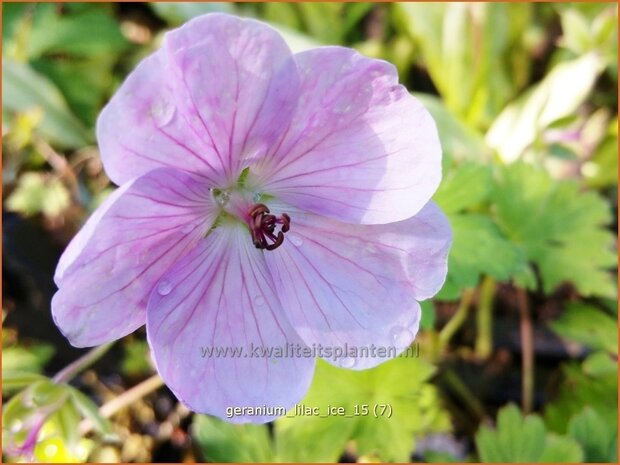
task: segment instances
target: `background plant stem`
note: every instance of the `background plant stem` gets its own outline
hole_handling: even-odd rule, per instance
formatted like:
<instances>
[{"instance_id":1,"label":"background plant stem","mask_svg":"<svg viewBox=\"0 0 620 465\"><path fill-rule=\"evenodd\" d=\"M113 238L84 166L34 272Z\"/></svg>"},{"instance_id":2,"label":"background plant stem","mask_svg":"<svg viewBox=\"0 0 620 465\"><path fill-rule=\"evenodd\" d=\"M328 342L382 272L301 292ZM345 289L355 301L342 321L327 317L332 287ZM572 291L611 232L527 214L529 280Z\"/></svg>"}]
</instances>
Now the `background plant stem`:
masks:
<instances>
[{"instance_id":1,"label":"background plant stem","mask_svg":"<svg viewBox=\"0 0 620 465\"><path fill-rule=\"evenodd\" d=\"M493 317L492 313L496 287L496 283L494 279L487 275L481 284L477 311L476 315L477 331L475 346L476 355L481 359L487 359L491 354L493 346L493 338L492 329Z\"/></svg>"},{"instance_id":2,"label":"background plant stem","mask_svg":"<svg viewBox=\"0 0 620 465\"><path fill-rule=\"evenodd\" d=\"M519 288L517 291L517 300L520 316L520 329L522 353L522 408L524 413L528 413L532 411L533 403L534 374L534 354L533 331L527 294L524 289Z\"/></svg>"},{"instance_id":3,"label":"background plant stem","mask_svg":"<svg viewBox=\"0 0 620 465\"><path fill-rule=\"evenodd\" d=\"M441 330L439 334L439 340L442 347L446 345L466 320L467 315L474 293L474 289L466 289L463 293L459 306L452 317Z\"/></svg>"},{"instance_id":4,"label":"background plant stem","mask_svg":"<svg viewBox=\"0 0 620 465\"><path fill-rule=\"evenodd\" d=\"M99 359L110 349L113 344L113 342L101 345L92 349L73 362L68 365L60 371L53 377L53 381L57 383L66 383L82 371L94 363Z\"/></svg>"}]
</instances>

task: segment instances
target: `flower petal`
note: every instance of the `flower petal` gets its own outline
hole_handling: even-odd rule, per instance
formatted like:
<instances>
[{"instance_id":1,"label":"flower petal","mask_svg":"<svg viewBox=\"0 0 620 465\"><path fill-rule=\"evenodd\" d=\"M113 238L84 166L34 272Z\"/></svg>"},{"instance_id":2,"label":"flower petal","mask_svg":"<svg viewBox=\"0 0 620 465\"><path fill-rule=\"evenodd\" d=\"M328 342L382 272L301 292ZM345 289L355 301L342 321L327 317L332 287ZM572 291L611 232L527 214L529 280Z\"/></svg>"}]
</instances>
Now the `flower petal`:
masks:
<instances>
[{"instance_id":1,"label":"flower petal","mask_svg":"<svg viewBox=\"0 0 620 465\"><path fill-rule=\"evenodd\" d=\"M187 117L188 122L206 135L228 177L228 182L235 182L244 167L263 156L285 129L296 107L299 81L296 64L286 43L274 29L258 21L222 14L208 14L191 20L182 27L167 34L164 47L171 67L171 77L175 83L175 100L181 113Z\"/></svg>"},{"instance_id":2,"label":"flower petal","mask_svg":"<svg viewBox=\"0 0 620 465\"><path fill-rule=\"evenodd\" d=\"M235 179L250 161L261 157L283 130L297 105L298 77L295 62L285 42L275 30L260 22L222 14L209 14L193 19L181 27L166 34L162 48L141 62L129 76L100 115L97 126L97 135L106 172L115 183L121 184L156 167L171 166L206 176L213 186L224 187Z\"/></svg>"},{"instance_id":3,"label":"flower petal","mask_svg":"<svg viewBox=\"0 0 620 465\"><path fill-rule=\"evenodd\" d=\"M272 210L288 211L291 218L291 227L282 246L265 255L279 297L294 328L308 345L319 344L324 347L356 347L359 355L362 347L376 346L386 348L395 347L391 353L334 359L324 357L329 361L347 368L362 369L372 367L394 356L410 344L417 333L420 317L420 308L416 300L426 299L438 292L444 282L447 270L447 257L451 241L451 231L447 220L438 207L430 203L415 216L405 221L383 225L358 225L346 224L312 214L305 214L281 205L273 206Z\"/></svg>"},{"instance_id":4,"label":"flower petal","mask_svg":"<svg viewBox=\"0 0 620 465\"><path fill-rule=\"evenodd\" d=\"M272 420L279 415L269 411L253 415L246 412L232 417L227 414L227 408L282 407L287 410L302 398L310 384L314 368L314 358L278 357L275 352L271 352L272 357L257 357L254 347L263 347L267 350L283 349L303 344L288 322L277 298L261 252L252 247L248 230L239 226L226 225L215 229L187 256L173 267L162 279L149 300L147 315L147 335L158 370L168 387L187 405L194 411L211 414L236 422L263 422Z\"/></svg>"},{"instance_id":5,"label":"flower petal","mask_svg":"<svg viewBox=\"0 0 620 465\"><path fill-rule=\"evenodd\" d=\"M214 222L217 210L209 191L202 178L172 169L160 168L132 181L117 191L102 205L68 247L60 261L56 276L59 289L52 301L52 314L57 325L73 345L81 347L98 345L124 336L145 323L145 314L148 297L155 283L174 262L191 250Z\"/></svg>"},{"instance_id":6,"label":"flower petal","mask_svg":"<svg viewBox=\"0 0 620 465\"><path fill-rule=\"evenodd\" d=\"M215 152L203 133L203 129L189 123L189 117L178 110L172 89L174 85L170 77L170 66L163 51L159 50L142 61L124 82L101 112L97 121L97 137L101 157L106 173L114 183L121 185L156 168L170 167L201 174L214 186L223 180L223 170Z\"/></svg>"},{"instance_id":7,"label":"flower petal","mask_svg":"<svg viewBox=\"0 0 620 465\"><path fill-rule=\"evenodd\" d=\"M270 157L259 169L259 179L266 184L264 190L300 208L350 223L378 224L403 220L414 215L427 203L437 188L441 177L441 149L435 124L427 110L399 84L396 69L387 62L363 57L353 50L339 47L323 47L295 55L301 78L300 103L286 134Z\"/></svg>"}]
</instances>

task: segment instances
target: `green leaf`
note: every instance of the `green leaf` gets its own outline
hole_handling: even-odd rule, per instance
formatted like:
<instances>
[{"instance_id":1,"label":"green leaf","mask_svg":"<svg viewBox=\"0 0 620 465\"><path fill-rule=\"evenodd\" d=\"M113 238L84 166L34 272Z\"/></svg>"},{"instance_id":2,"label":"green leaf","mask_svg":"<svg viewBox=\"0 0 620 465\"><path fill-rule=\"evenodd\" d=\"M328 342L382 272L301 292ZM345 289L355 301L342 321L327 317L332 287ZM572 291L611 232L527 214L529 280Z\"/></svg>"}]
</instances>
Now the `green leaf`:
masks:
<instances>
[{"instance_id":1,"label":"green leaf","mask_svg":"<svg viewBox=\"0 0 620 465\"><path fill-rule=\"evenodd\" d=\"M209 2L150 2L149 4L158 16L163 19L174 25L178 25L187 21L192 18L203 14L215 12L234 13L235 9L233 3Z\"/></svg>"},{"instance_id":2,"label":"green leaf","mask_svg":"<svg viewBox=\"0 0 620 465\"><path fill-rule=\"evenodd\" d=\"M581 450L578 444L569 438L547 433L544 423L538 415L530 415L523 417L515 405L510 405L501 409L498 414L497 428L494 430L484 426L480 428L475 437L476 446L482 462L515 462L520 463L549 462L580 462L582 457Z\"/></svg>"},{"instance_id":3,"label":"green leaf","mask_svg":"<svg viewBox=\"0 0 620 465\"><path fill-rule=\"evenodd\" d=\"M595 410L600 417L605 421L608 429L617 430L617 416L618 412L617 397L618 393L617 364L611 372L589 374L585 372L583 367L576 363L568 363L563 366L562 370L563 374L559 391L553 400L546 404L544 413L546 422L549 428L559 433L565 434L570 419L575 415L581 412L582 408L586 405Z\"/></svg>"},{"instance_id":4,"label":"green leaf","mask_svg":"<svg viewBox=\"0 0 620 465\"><path fill-rule=\"evenodd\" d=\"M491 168L487 165L482 165L471 162L466 162L456 168L449 171L444 177L438 190L434 196L434 199L446 214L456 213L468 208L475 207L486 199L490 190L492 177Z\"/></svg>"},{"instance_id":5,"label":"green leaf","mask_svg":"<svg viewBox=\"0 0 620 465\"><path fill-rule=\"evenodd\" d=\"M438 295L438 299L451 300L457 298L462 289L475 287L483 273L498 280L503 281L520 272L525 268L524 254L522 249L509 241L505 237L491 219L485 215L475 214L459 214L450 215L450 221L453 231L453 244L449 255L448 272L446 283Z\"/></svg>"},{"instance_id":6,"label":"green leaf","mask_svg":"<svg viewBox=\"0 0 620 465\"><path fill-rule=\"evenodd\" d=\"M143 340L133 340L124 345L124 354L121 365L121 371L128 376L134 376L151 373L152 369L149 360L150 360L149 349L147 342Z\"/></svg>"},{"instance_id":7,"label":"green leaf","mask_svg":"<svg viewBox=\"0 0 620 465\"><path fill-rule=\"evenodd\" d=\"M617 258L613 250L614 236L606 227L611 221L609 205L597 193L580 191L578 184L571 180L555 181L546 173L522 162L500 168L498 179L491 196L497 222L507 237L514 243L524 248L528 260L536 264L540 272L545 292L550 293L561 283L572 282L583 296L595 295L613 298L617 293L610 269L616 266ZM521 283L531 288L533 283L520 279Z\"/></svg>"},{"instance_id":8,"label":"green leaf","mask_svg":"<svg viewBox=\"0 0 620 465\"><path fill-rule=\"evenodd\" d=\"M586 407L581 413L573 417L568 426L568 432L570 436L580 443L584 451L586 462L615 462L615 447L616 431L609 429L605 422L592 408Z\"/></svg>"},{"instance_id":9,"label":"green leaf","mask_svg":"<svg viewBox=\"0 0 620 465\"><path fill-rule=\"evenodd\" d=\"M615 117L611 122L609 126L608 134L597 147L590 161L586 162L582 168L583 173L589 186L600 188L613 186L617 186L618 182L618 138L617 131L618 121Z\"/></svg>"},{"instance_id":10,"label":"green leaf","mask_svg":"<svg viewBox=\"0 0 620 465\"><path fill-rule=\"evenodd\" d=\"M35 373L25 371L11 370L7 370L4 365L4 361L3 359L2 382L2 386L3 392L7 393L27 386L41 380L46 379L45 376ZM7 349L3 349L3 358L5 353Z\"/></svg>"},{"instance_id":11,"label":"green leaf","mask_svg":"<svg viewBox=\"0 0 620 465\"><path fill-rule=\"evenodd\" d=\"M604 350L617 355L618 336L617 338L617 320L597 308L587 304L581 303L572 303L567 306L567 308L558 319L550 323L551 328L557 333L564 338L576 341L596 350Z\"/></svg>"},{"instance_id":12,"label":"green leaf","mask_svg":"<svg viewBox=\"0 0 620 465\"><path fill-rule=\"evenodd\" d=\"M617 372L617 363L608 352L597 352L589 355L584 361L582 366L585 374L592 376L602 376L612 374Z\"/></svg>"},{"instance_id":13,"label":"green leaf","mask_svg":"<svg viewBox=\"0 0 620 465\"><path fill-rule=\"evenodd\" d=\"M34 71L29 65L4 58L2 62L3 72L2 84L3 106L3 112L22 112L38 107L42 109L44 113L39 129L42 135L56 145L62 148L78 148L84 146L92 139L86 130L70 111L62 95L58 90L48 79Z\"/></svg>"},{"instance_id":14,"label":"green leaf","mask_svg":"<svg viewBox=\"0 0 620 465\"><path fill-rule=\"evenodd\" d=\"M472 127L486 127L512 97L527 78L529 61L524 49L522 38L530 24L531 6L495 3L481 4L441 3L423 3L407 2L396 5L399 25L409 34L419 49L432 79L448 108Z\"/></svg>"},{"instance_id":15,"label":"green leaf","mask_svg":"<svg viewBox=\"0 0 620 465\"><path fill-rule=\"evenodd\" d=\"M588 51L592 45L591 35L589 25L587 20L581 13L574 9L567 9L560 13L563 33L562 41L563 45L577 54L581 54Z\"/></svg>"},{"instance_id":16,"label":"green leaf","mask_svg":"<svg viewBox=\"0 0 620 465\"><path fill-rule=\"evenodd\" d=\"M29 346L16 346L6 347L2 349L2 365L3 377L5 372L11 372L20 373L29 372L40 373L45 365L53 355L55 351L52 345L45 344L37 344Z\"/></svg>"},{"instance_id":17,"label":"green leaf","mask_svg":"<svg viewBox=\"0 0 620 465\"><path fill-rule=\"evenodd\" d=\"M282 26L274 25L273 27L280 33L293 53L297 53L319 47L323 45L315 39L297 31Z\"/></svg>"},{"instance_id":18,"label":"green leaf","mask_svg":"<svg viewBox=\"0 0 620 465\"><path fill-rule=\"evenodd\" d=\"M541 463L579 463L583 462L584 452L578 443L570 438L562 436L552 433L548 433L546 437L546 446L538 461Z\"/></svg>"},{"instance_id":19,"label":"green leaf","mask_svg":"<svg viewBox=\"0 0 620 465\"><path fill-rule=\"evenodd\" d=\"M68 386L70 398L74 406L81 414L85 418L91 421L95 429L103 435L109 438L114 436L112 426L108 419L104 418L99 411L99 409L93 401L77 389Z\"/></svg>"},{"instance_id":20,"label":"green leaf","mask_svg":"<svg viewBox=\"0 0 620 465\"><path fill-rule=\"evenodd\" d=\"M40 16L39 20L35 21L29 40L29 57L35 58L47 53L63 53L81 56L92 56L123 51L130 45L121 32L119 24L106 10L98 9L76 14L60 15L55 13Z\"/></svg>"},{"instance_id":21,"label":"green leaf","mask_svg":"<svg viewBox=\"0 0 620 465\"><path fill-rule=\"evenodd\" d=\"M593 52L582 56L572 61L558 64L553 69L542 81L505 108L493 123L486 136L486 141L489 146L497 150L501 158L507 162L512 162L521 157L527 148L540 138L543 130L559 119L572 115L590 94L597 78L603 70L603 60L599 55Z\"/></svg>"},{"instance_id":22,"label":"green leaf","mask_svg":"<svg viewBox=\"0 0 620 465\"><path fill-rule=\"evenodd\" d=\"M36 71L49 78L58 88L62 93L71 109L78 118L89 127L94 126L98 114L101 109L101 105L105 100L113 84L113 67L116 61L116 55L99 55L91 59L69 60L54 59L50 58L36 60L31 63Z\"/></svg>"},{"instance_id":23,"label":"green leaf","mask_svg":"<svg viewBox=\"0 0 620 465\"><path fill-rule=\"evenodd\" d=\"M296 416L297 410L290 411L286 417L275 420L276 449L279 460L290 462L302 461L311 462L337 461L343 452L348 439L355 441L357 454L377 457L384 461L407 461L411 453L413 436L448 430L450 426L447 414L439 405L438 393L435 388L426 383L435 370L430 364L418 358L400 357L369 370L357 371L340 369L320 360L310 392L299 405L303 408L318 408L318 414ZM329 414L328 407L341 408L345 416Z\"/></svg>"},{"instance_id":24,"label":"green leaf","mask_svg":"<svg viewBox=\"0 0 620 465\"><path fill-rule=\"evenodd\" d=\"M335 2L300 2L295 5L300 9L303 24L311 37L315 37L319 40L326 43L337 44L342 42L344 32L342 17L343 8L344 4Z\"/></svg>"},{"instance_id":25,"label":"green leaf","mask_svg":"<svg viewBox=\"0 0 620 465\"><path fill-rule=\"evenodd\" d=\"M480 134L467 126L445 107L444 103L437 97L427 94L414 93L413 95L420 100L431 114L437 125L438 130L443 152L442 164L445 172L454 163L468 160L480 162L489 161L491 157L491 151Z\"/></svg>"},{"instance_id":26,"label":"green leaf","mask_svg":"<svg viewBox=\"0 0 620 465\"><path fill-rule=\"evenodd\" d=\"M243 424L234 424L225 422L216 418L204 415L195 415L192 427L192 435L198 444L205 458L212 462L229 462L233 463L260 462L272 462L274 458L267 427L263 425Z\"/></svg>"},{"instance_id":27,"label":"green leaf","mask_svg":"<svg viewBox=\"0 0 620 465\"><path fill-rule=\"evenodd\" d=\"M430 330L434 329L436 318L436 313L435 308L431 300L427 300L425 301L419 302L422 310L422 315L420 323L420 327L424 330Z\"/></svg>"},{"instance_id":28,"label":"green leaf","mask_svg":"<svg viewBox=\"0 0 620 465\"><path fill-rule=\"evenodd\" d=\"M58 424L60 436L67 446L69 450L74 451L80 439L79 430L80 416L79 412L72 403L65 403L61 408L57 410L50 420L54 421Z\"/></svg>"}]
</instances>

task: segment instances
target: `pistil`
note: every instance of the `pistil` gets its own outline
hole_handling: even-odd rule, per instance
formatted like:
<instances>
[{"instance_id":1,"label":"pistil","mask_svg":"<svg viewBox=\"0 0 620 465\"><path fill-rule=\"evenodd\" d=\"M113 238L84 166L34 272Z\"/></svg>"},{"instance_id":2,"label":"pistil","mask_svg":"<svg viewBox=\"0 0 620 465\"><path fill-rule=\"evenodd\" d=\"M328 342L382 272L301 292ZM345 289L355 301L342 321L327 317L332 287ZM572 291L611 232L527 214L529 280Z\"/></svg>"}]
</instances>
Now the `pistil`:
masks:
<instances>
[{"instance_id":1,"label":"pistil","mask_svg":"<svg viewBox=\"0 0 620 465\"><path fill-rule=\"evenodd\" d=\"M269 209L266 205L258 203L254 205L248 213L251 218L250 229L253 243L258 249L273 250L280 246L284 240L284 235L290 228L290 218L288 214L284 213L278 216L271 214Z\"/></svg>"}]
</instances>

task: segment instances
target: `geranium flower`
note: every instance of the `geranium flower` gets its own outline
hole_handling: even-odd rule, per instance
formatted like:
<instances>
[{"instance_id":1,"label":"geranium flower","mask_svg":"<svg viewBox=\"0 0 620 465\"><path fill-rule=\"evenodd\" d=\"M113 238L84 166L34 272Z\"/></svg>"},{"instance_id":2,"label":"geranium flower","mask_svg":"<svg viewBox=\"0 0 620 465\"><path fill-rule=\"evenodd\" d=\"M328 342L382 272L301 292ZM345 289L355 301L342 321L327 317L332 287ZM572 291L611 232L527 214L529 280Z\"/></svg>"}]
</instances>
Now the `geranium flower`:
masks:
<instances>
[{"instance_id":1,"label":"geranium flower","mask_svg":"<svg viewBox=\"0 0 620 465\"><path fill-rule=\"evenodd\" d=\"M313 357L253 357L251 347L398 347L400 352L413 341L420 319L419 301L435 295L445 279L450 227L440 210L429 201L441 180L441 151L435 124L426 109L399 84L395 68L387 62L367 58L348 48L323 47L293 55L278 33L263 23L222 14L208 14L166 34L161 48L138 64L102 112L96 129L103 165L111 180L120 186L93 214L63 253L55 277L59 289L51 305L56 323L72 344L79 347L98 345L125 336L145 324L154 362L163 379L177 397L195 411L226 417L226 407L290 407L302 398L311 383L315 362ZM346 368L365 370L395 355L352 356L327 359ZM204 347L242 348L245 353L204 357ZM278 413L239 416L231 421L268 422Z\"/></svg>"}]
</instances>

